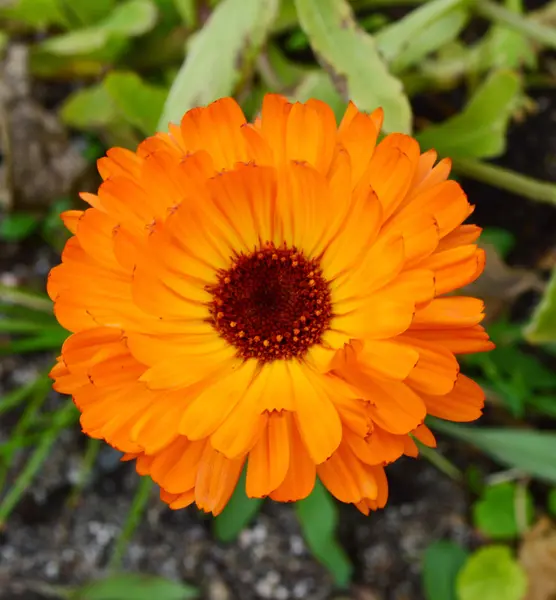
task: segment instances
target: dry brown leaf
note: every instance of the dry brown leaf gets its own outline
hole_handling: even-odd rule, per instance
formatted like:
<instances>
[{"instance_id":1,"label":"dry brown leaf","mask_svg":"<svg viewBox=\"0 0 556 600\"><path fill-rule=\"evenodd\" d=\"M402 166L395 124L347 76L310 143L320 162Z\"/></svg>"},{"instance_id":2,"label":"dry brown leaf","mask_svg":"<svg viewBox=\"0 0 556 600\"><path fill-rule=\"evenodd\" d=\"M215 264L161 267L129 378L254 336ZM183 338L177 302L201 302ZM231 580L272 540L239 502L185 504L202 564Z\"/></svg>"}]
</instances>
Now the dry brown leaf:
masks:
<instances>
[{"instance_id":1,"label":"dry brown leaf","mask_svg":"<svg viewBox=\"0 0 556 600\"><path fill-rule=\"evenodd\" d=\"M510 305L519 296L525 292L533 290L542 293L545 287L545 283L533 270L510 267L502 259L494 247L485 244L483 247L486 253L486 264L484 272L479 279L465 288L465 293L481 298L485 301L487 320L491 321L501 314L506 307Z\"/></svg>"},{"instance_id":2,"label":"dry brown leaf","mask_svg":"<svg viewBox=\"0 0 556 600\"><path fill-rule=\"evenodd\" d=\"M524 537L519 552L519 562L526 572L529 582L527 594L523 600L556 600L556 525L547 518L542 518Z\"/></svg>"}]
</instances>

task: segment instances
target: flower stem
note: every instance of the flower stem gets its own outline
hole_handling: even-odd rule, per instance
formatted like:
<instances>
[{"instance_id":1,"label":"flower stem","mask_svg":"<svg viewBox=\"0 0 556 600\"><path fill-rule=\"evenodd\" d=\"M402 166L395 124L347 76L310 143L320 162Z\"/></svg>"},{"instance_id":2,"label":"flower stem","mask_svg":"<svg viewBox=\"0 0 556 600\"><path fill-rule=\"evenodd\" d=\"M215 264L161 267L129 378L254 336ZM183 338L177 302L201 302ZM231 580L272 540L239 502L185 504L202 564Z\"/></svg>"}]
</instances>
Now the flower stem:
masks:
<instances>
[{"instance_id":1,"label":"flower stem","mask_svg":"<svg viewBox=\"0 0 556 600\"><path fill-rule=\"evenodd\" d=\"M475 12L483 17L493 21L507 26L521 33L539 43L556 49L556 29L545 25L537 21L523 16L516 12L509 10L502 5L489 0L477 0L474 6Z\"/></svg>"},{"instance_id":2,"label":"flower stem","mask_svg":"<svg viewBox=\"0 0 556 600\"><path fill-rule=\"evenodd\" d=\"M414 440L418 447L420 454L440 471L456 482L463 482L463 473L450 461L444 456L434 449L426 446L414 438Z\"/></svg>"},{"instance_id":3,"label":"flower stem","mask_svg":"<svg viewBox=\"0 0 556 600\"><path fill-rule=\"evenodd\" d=\"M490 163L487 163L472 159L454 159L453 164L454 170L460 174L536 201L556 205L556 184L552 184L544 181L540 181Z\"/></svg>"}]
</instances>

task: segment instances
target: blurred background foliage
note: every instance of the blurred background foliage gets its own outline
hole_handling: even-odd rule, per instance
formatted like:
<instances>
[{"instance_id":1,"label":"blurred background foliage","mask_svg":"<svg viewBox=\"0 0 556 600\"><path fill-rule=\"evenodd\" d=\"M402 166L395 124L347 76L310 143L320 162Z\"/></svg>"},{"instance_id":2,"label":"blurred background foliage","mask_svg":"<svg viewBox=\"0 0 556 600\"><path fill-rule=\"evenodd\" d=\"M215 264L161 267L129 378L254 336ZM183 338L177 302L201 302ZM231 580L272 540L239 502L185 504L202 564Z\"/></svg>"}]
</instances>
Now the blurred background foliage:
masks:
<instances>
[{"instance_id":1,"label":"blurred background foliage","mask_svg":"<svg viewBox=\"0 0 556 600\"><path fill-rule=\"evenodd\" d=\"M556 185L527 173L510 170L498 160L508 151L508 131L518 123L524 127L537 110L535 89L552 95L556 86L556 2L526 2L519 0L139 0L15 0L0 3L2 74L0 89L0 138L2 149L0 200L0 241L7 257L31 245L50 248L46 264L21 278L3 263L0 284L0 355L37 363L35 373L21 382L1 387L0 417L10 423L0 439L0 527L4 527L47 459L62 429L77 428L78 415L69 399L52 400L47 372L66 334L55 321L50 302L42 290L46 273L68 237L58 218L59 211L78 206L77 189L95 189L94 161L111 145L134 148L145 137L178 121L186 110L226 95L235 95L249 119L256 117L263 95L271 90L301 101L313 96L328 102L339 119L350 97L362 110L385 108L385 131L414 133L422 146L454 159L454 175L512 193L506 211L527 216L539 202L556 212ZM553 600L556 594L556 422L556 242L541 247L543 258L530 261L516 219L507 227L487 227L483 240L489 258L487 272L472 291L487 299L488 328L498 347L492 353L466 357L463 366L487 391L486 418L470 427L430 419L441 439L453 439L445 453L421 447L422 455L470 495L469 520L482 542L472 549L448 540L433 541L422 555L422 596L427 600ZM131 500L127 520L113 546L107 578L78 588L50 588L59 597L83 600L174 600L197 597L201 592L191 585L146 575L118 574L128 543L144 516L153 485L143 478ZM349 589L354 572L350 557L337 540L338 506L319 484L310 497L294 506L306 544L316 559L326 566L339 589ZM213 521L213 536L222 543L230 543L255 519L263 501L246 498L240 484L225 512ZM85 447L77 480L66 504L70 511L86 488L99 451L99 443L91 439ZM38 148L17 132L29 128ZM539 142L539 162L545 147Z\"/></svg>"}]
</instances>

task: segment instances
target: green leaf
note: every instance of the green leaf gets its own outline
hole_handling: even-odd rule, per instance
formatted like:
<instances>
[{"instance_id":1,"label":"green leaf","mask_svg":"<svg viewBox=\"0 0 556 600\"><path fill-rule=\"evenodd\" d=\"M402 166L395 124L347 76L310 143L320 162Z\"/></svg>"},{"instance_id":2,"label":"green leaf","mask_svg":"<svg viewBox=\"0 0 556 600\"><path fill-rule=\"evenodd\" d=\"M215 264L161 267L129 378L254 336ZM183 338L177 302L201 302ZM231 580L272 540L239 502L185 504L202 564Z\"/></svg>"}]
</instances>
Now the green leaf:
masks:
<instances>
[{"instance_id":1,"label":"green leaf","mask_svg":"<svg viewBox=\"0 0 556 600\"><path fill-rule=\"evenodd\" d=\"M300 25L309 37L311 45L323 67L327 70L345 100L349 97L361 110L370 111L379 107L385 110L384 130L389 131L411 132L412 115L408 99L404 92L401 82L390 73L379 52L374 38L357 25L348 2L344 0L296 0L296 4Z\"/></svg>"},{"instance_id":2,"label":"green leaf","mask_svg":"<svg viewBox=\"0 0 556 600\"><path fill-rule=\"evenodd\" d=\"M80 0L78 3L73 0L60 0L64 6L65 11L83 26L92 25L105 18L117 7L117 0Z\"/></svg>"},{"instance_id":3,"label":"green leaf","mask_svg":"<svg viewBox=\"0 0 556 600\"><path fill-rule=\"evenodd\" d=\"M551 275L550 280L544 292L542 297L533 314L530 322L525 329L524 334L528 341L532 343L543 343L556 341L556 269L554 269Z\"/></svg>"},{"instance_id":4,"label":"green leaf","mask_svg":"<svg viewBox=\"0 0 556 600\"><path fill-rule=\"evenodd\" d=\"M101 84L96 85L73 92L65 101L61 109L61 117L64 123L71 127L82 130L92 130L110 125L117 117L117 111L113 101L105 86Z\"/></svg>"},{"instance_id":5,"label":"green leaf","mask_svg":"<svg viewBox=\"0 0 556 600\"><path fill-rule=\"evenodd\" d=\"M481 234L480 241L481 245L489 245L493 246L502 258L506 258L515 245L515 238L514 234L507 230L495 227L486 227Z\"/></svg>"},{"instance_id":6,"label":"green leaf","mask_svg":"<svg viewBox=\"0 0 556 600\"><path fill-rule=\"evenodd\" d=\"M421 62L424 58L440 49L451 42L456 40L469 21L469 11L462 9L458 9L449 12L436 20L427 28L427 35L416 35L408 40L404 50L391 62L391 69L396 73L400 73Z\"/></svg>"},{"instance_id":7,"label":"green leaf","mask_svg":"<svg viewBox=\"0 0 556 600\"><path fill-rule=\"evenodd\" d=\"M527 587L527 578L525 572L512 556L510 549L504 546L488 546L477 551L471 556L461 570L457 579L457 594L458 600L523 600Z\"/></svg>"},{"instance_id":8,"label":"green leaf","mask_svg":"<svg viewBox=\"0 0 556 600\"><path fill-rule=\"evenodd\" d=\"M279 4L278 0L221 0L202 29L192 37L186 58L171 88L158 129L166 131L170 122L178 123L186 111L196 106L207 104L221 97L231 95L248 72L265 40L276 17Z\"/></svg>"},{"instance_id":9,"label":"green leaf","mask_svg":"<svg viewBox=\"0 0 556 600\"><path fill-rule=\"evenodd\" d=\"M77 590L70 598L70 600L176 600L186 600L200 597L198 591L191 586L155 576L135 574L130 574L115 575L103 580L88 584Z\"/></svg>"},{"instance_id":10,"label":"green leaf","mask_svg":"<svg viewBox=\"0 0 556 600\"><path fill-rule=\"evenodd\" d=\"M156 7L151 0L127 0L129 1L120 3L107 19L103 20L99 25L100 29L107 32L128 37L136 37L144 34L152 29L156 23L157 17L157 11Z\"/></svg>"},{"instance_id":11,"label":"green leaf","mask_svg":"<svg viewBox=\"0 0 556 600\"><path fill-rule=\"evenodd\" d=\"M547 500L547 507L550 514L554 517L556 517L556 488L552 488L549 492Z\"/></svg>"},{"instance_id":12,"label":"green leaf","mask_svg":"<svg viewBox=\"0 0 556 600\"><path fill-rule=\"evenodd\" d=\"M222 512L213 521L213 531L215 536L219 541L227 543L235 540L242 530L253 520L260 510L264 499L256 498L248 498L245 491L246 477L246 470L244 469L230 500Z\"/></svg>"},{"instance_id":13,"label":"green leaf","mask_svg":"<svg viewBox=\"0 0 556 600\"><path fill-rule=\"evenodd\" d=\"M447 541L439 541L431 544L425 552L422 573L424 591L426 600L457 600L455 588L457 575L467 558L468 552L455 542Z\"/></svg>"},{"instance_id":14,"label":"green leaf","mask_svg":"<svg viewBox=\"0 0 556 600\"><path fill-rule=\"evenodd\" d=\"M464 426L430 417L426 421L436 430L472 444L479 448L502 464L518 469L540 479L550 482L556 482L556 463L553 458L556 454L556 433L506 428L477 428Z\"/></svg>"},{"instance_id":15,"label":"green leaf","mask_svg":"<svg viewBox=\"0 0 556 600\"><path fill-rule=\"evenodd\" d=\"M442 28L438 27L439 21L445 27L450 23L443 18L452 13L461 13L461 7L469 3L469 0L433 0L412 11L408 15L382 30L376 37L376 41L379 51L387 62L394 62L404 55L406 62L411 54L411 48L418 48L425 38L428 43L433 43L437 36L443 36ZM468 11L463 11L464 18ZM426 36L422 34L425 30L427 32ZM441 47L442 43L435 47Z\"/></svg>"},{"instance_id":16,"label":"green leaf","mask_svg":"<svg viewBox=\"0 0 556 600\"><path fill-rule=\"evenodd\" d=\"M473 506L474 525L484 534L493 539L512 539L521 533L518 523L516 512L522 509L517 501L519 492L515 482L506 482L485 488L481 497ZM525 521L524 525L528 526L532 523L534 516L534 505L532 496L529 490L525 490Z\"/></svg>"},{"instance_id":17,"label":"green leaf","mask_svg":"<svg viewBox=\"0 0 556 600\"><path fill-rule=\"evenodd\" d=\"M146 83L137 74L130 72L111 72L104 80L104 87L117 109L129 123L136 127L145 135L151 135L155 133L158 120L162 111L167 94L167 89Z\"/></svg>"},{"instance_id":18,"label":"green leaf","mask_svg":"<svg viewBox=\"0 0 556 600\"><path fill-rule=\"evenodd\" d=\"M335 533L338 522L338 510L335 502L318 479L313 490L309 497L294 504L305 540L312 553L331 573L336 584L341 587L347 587L351 580L353 568L347 555L336 539Z\"/></svg>"},{"instance_id":19,"label":"green leaf","mask_svg":"<svg viewBox=\"0 0 556 600\"><path fill-rule=\"evenodd\" d=\"M58 26L66 28L71 27L71 23L61 4L60 0L19 0L8 5L0 7L0 16L3 18L18 21L30 27L38 29L43 29L49 26Z\"/></svg>"},{"instance_id":20,"label":"green leaf","mask_svg":"<svg viewBox=\"0 0 556 600\"><path fill-rule=\"evenodd\" d=\"M27 213L12 213L3 217L0 223L0 239L7 241L18 241L26 238L35 230L38 224L38 219L34 216Z\"/></svg>"},{"instance_id":21,"label":"green leaf","mask_svg":"<svg viewBox=\"0 0 556 600\"><path fill-rule=\"evenodd\" d=\"M44 53L66 56L84 55L101 50L108 46L113 38L129 38L142 35L154 27L157 17L157 11L155 5L149 0L129 0L117 6L113 12L106 18L94 26L88 27L50 38L38 46L37 50Z\"/></svg>"},{"instance_id":22,"label":"green leaf","mask_svg":"<svg viewBox=\"0 0 556 600\"><path fill-rule=\"evenodd\" d=\"M556 419L556 395L535 395L527 398L527 402L528 406L534 409L538 412L553 418Z\"/></svg>"},{"instance_id":23,"label":"green leaf","mask_svg":"<svg viewBox=\"0 0 556 600\"><path fill-rule=\"evenodd\" d=\"M266 49L266 58L269 68L263 68L259 63L259 73L264 82L271 88L292 88L299 84L301 80L308 72L312 72L312 70L302 67L286 58L282 52L275 44L269 43Z\"/></svg>"},{"instance_id":24,"label":"green leaf","mask_svg":"<svg viewBox=\"0 0 556 600\"><path fill-rule=\"evenodd\" d=\"M197 13L196 0L174 0L174 4L184 23L190 28L194 28L197 23Z\"/></svg>"},{"instance_id":25,"label":"green leaf","mask_svg":"<svg viewBox=\"0 0 556 600\"><path fill-rule=\"evenodd\" d=\"M510 117L521 93L521 82L519 77L511 71L498 71L490 75L473 96L462 112L438 125L432 125L416 136L422 147L436 149L441 155L456 158L465 158L469 157L486 158L498 156L504 151L506 144L506 132Z\"/></svg>"},{"instance_id":26,"label":"green leaf","mask_svg":"<svg viewBox=\"0 0 556 600\"><path fill-rule=\"evenodd\" d=\"M501 68L518 69L524 67L534 68L538 60L531 40L517 31L499 23L494 23L484 39L479 45L479 65L486 70L493 68ZM523 5L522 0L505 0L506 8L523 16Z\"/></svg>"}]
</instances>

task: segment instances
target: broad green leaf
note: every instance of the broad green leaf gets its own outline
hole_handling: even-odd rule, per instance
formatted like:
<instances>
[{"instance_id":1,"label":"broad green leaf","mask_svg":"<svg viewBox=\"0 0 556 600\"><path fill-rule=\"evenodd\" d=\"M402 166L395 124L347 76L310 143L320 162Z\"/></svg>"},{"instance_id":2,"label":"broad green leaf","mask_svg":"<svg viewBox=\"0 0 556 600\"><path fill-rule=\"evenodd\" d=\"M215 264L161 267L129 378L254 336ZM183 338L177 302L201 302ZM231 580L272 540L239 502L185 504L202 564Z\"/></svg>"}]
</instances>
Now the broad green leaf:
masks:
<instances>
[{"instance_id":1,"label":"broad green leaf","mask_svg":"<svg viewBox=\"0 0 556 600\"><path fill-rule=\"evenodd\" d=\"M58 54L50 52L47 44L46 48L41 44L31 47L29 60L30 70L33 75L43 78L58 78L66 80L100 78L106 70L106 66L113 64L126 52L130 45L130 38L107 36L100 31L98 39L94 39L87 32L83 40L78 41L72 49L84 48L86 50L81 54ZM87 50L89 44L93 49Z\"/></svg>"},{"instance_id":2,"label":"broad green leaf","mask_svg":"<svg viewBox=\"0 0 556 600\"><path fill-rule=\"evenodd\" d=\"M434 429L475 445L502 464L521 470L535 477L552 483L556 482L556 463L553 459L556 455L556 433L506 428L477 428L451 423L430 417L426 420Z\"/></svg>"},{"instance_id":3,"label":"broad green leaf","mask_svg":"<svg viewBox=\"0 0 556 600\"><path fill-rule=\"evenodd\" d=\"M524 67L535 68L537 60L532 41L517 31L496 22L491 27L484 39L478 46L479 50L479 66L486 70L493 68L503 68L518 69ZM509 9L523 16L523 0L506 0L505 5Z\"/></svg>"},{"instance_id":4,"label":"broad green leaf","mask_svg":"<svg viewBox=\"0 0 556 600\"><path fill-rule=\"evenodd\" d=\"M422 572L423 586L426 600L457 600L456 593L456 579L459 572L468 557L468 552L455 542L449 541L440 541L431 544L425 552Z\"/></svg>"},{"instance_id":5,"label":"broad green leaf","mask_svg":"<svg viewBox=\"0 0 556 600\"><path fill-rule=\"evenodd\" d=\"M112 38L129 38L141 35L152 29L156 22L157 14L155 5L149 0L129 0L119 5L106 18L95 25L50 38L39 45L38 49L43 52L65 56L83 55L101 50L109 43Z\"/></svg>"},{"instance_id":6,"label":"broad green leaf","mask_svg":"<svg viewBox=\"0 0 556 600\"><path fill-rule=\"evenodd\" d=\"M119 4L109 17L102 21L99 25L100 29L114 34L132 37L140 36L152 29L156 23L157 17L157 12L156 7L151 0L130 0Z\"/></svg>"},{"instance_id":7,"label":"broad green leaf","mask_svg":"<svg viewBox=\"0 0 556 600\"><path fill-rule=\"evenodd\" d=\"M512 113L521 93L521 83L518 75L510 71L503 70L492 73L479 88L461 113L438 125L432 125L416 136L422 147L436 149L441 155L456 158L486 158L498 156L504 151L506 143L506 130Z\"/></svg>"},{"instance_id":8,"label":"broad green leaf","mask_svg":"<svg viewBox=\"0 0 556 600\"><path fill-rule=\"evenodd\" d=\"M242 530L251 522L261 509L263 499L257 498L248 498L245 491L246 473L244 469L230 500L222 512L213 521L213 531L216 538L222 542L230 542L236 539Z\"/></svg>"},{"instance_id":9,"label":"broad green leaf","mask_svg":"<svg viewBox=\"0 0 556 600\"><path fill-rule=\"evenodd\" d=\"M59 26L65 28L71 27L71 22L64 10L61 0L16 0L6 5L0 6L0 16L3 18L18 21L30 27L38 29L43 29L49 26Z\"/></svg>"},{"instance_id":10,"label":"broad green leaf","mask_svg":"<svg viewBox=\"0 0 556 600\"><path fill-rule=\"evenodd\" d=\"M534 517L534 508L533 499L529 490L525 490L524 507L521 507L518 501L518 488L514 482L505 482L485 488L481 497L473 506L474 525L484 534L493 539L512 539L521 533L518 523L517 511L524 510L525 526L531 525Z\"/></svg>"},{"instance_id":11,"label":"broad green leaf","mask_svg":"<svg viewBox=\"0 0 556 600\"><path fill-rule=\"evenodd\" d=\"M346 104L337 91L329 77L323 70L313 70L305 76L295 90L292 99L303 102L313 98L323 101L331 107L336 117L337 122L339 123L346 109Z\"/></svg>"},{"instance_id":12,"label":"broad green leaf","mask_svg":"<svg viewBox=\"0 0 556 600\"><path fill-rule=\"evenodd\" d=\"M111 576L103 580L88 584L74 592L69 600L180 600L186 600L200 597L198 591L191 586L155 576L128 573Z\"/></svg>"},{"instance_id":13,"label":"broad green leaf","mask_svg":"<svg viewBox=\"0 0 556 600\"><path fill-rule=\"evenodd\" d=\"M509 548L504 546L487 546L474 553L468 560L461 570L457 579L457 600L523 600L527 587L527 578L525 572L513 557Z\"/></svg>"},{"instance_id":14,"label":"broad green leaf","mask_svg":"<svg viewBox=\"0 0 556 600\"><path fill-rule=\"evenodd\" d=\"M197 5L196 0L174 0L174 4L184 23L190 28L196 27L197 22Z\"/></svg>"},{"instance_id":15,"label":"broad green leaf","mask_svg":"<svg viewBox=\"0 0 556 600\"><path fill-rule=\"evenodd\" d=\"M167 99L162 117L159 122L159 130L166 130L170 122L178 123L186 111L196 106L207 104L221 97L231 95L249 70L267 36L277 14L279 0L222 0L216 7L202 29L192 37L186 58L175 80Z\"/></svg>"},{"instance_id":16,"label":"broad green leaf","mask_svg":"<svg viewBox=\"0 0 556 600\"><path fill-rule=\"evenodd\" d=\"M24 239L30 235L36 228L38 224L38 218L30 214L21 212L22 213L14 213L4 216L0 221L0 240L11 241L16 241Z\"/></svg>"},{"instance_id":17,"label":"broad green leaf","mask_svg":"<svg viewBox=\"0 0 556 600\"><path fill-rule=\"evenodd\" d=\"M547 343L556 341L556 269L554 269L549 282L544 292L542 297L533 314L530 322L523 333L530 343Z\"/></svg>"},{"instance_id":18,"label":"broad green leaf","mask_svg":"<svg viewBox=\"0 0 556 600\"><path fill-rule=\"evenodd\" d=\"M266 49L266 55L264 60L268 61L268 68L264 68L259 64L259 73L264 82L270 87L291 88L299 84L305 75L312 71L290 61L275 44L269 43Z\"/></svg>"},{"instance_id":19,"label":"broad green leaf","mask_svg":"<svg viewBox=\"0 0 556 600\"><path fill-rule=\"evenodd\" d=\"M349 4L346 0L295 0L301 27L308 35L312 47L321 63L328 72L345 100L350 99L362 110L369 111L381 107L385 110L384 130L389 131L410 132L412 119L411 110L408 99L404 92L401 82L391 74L379 53L375 39L357 25Z\"/></svg>"},{"instance_id":20,"label":"broad green leaf","mask_svg":"<svg viewBox=\"0 0 556 600\"><path fill-rule=\"evenodd\" d=\"M82 130L93 130L100 127L104 127L114 122L117 117L117 111L113 101L105 86L101 84L96 85L73 92L65 101L61 109L61 117L64 123L71 127Z\"/></svg>"},{"instance_id":21,"label":"broad green leaf","mask_svg":"<svg viewBox=\"0 0 556 600\"><path fill-rule=\"evenodd\" d=\"M432 54L447 44L457 39L459 35L466 25L469 19L469 12L462 8L458 8L443 15L428 26L426 35L416 35L408 39L402 51L392 60L391 65L392 70L396 73L400 73L417 64L428 55ZM423 7L430 6L428 4Z\"/></svg>"},{"instance_id":22,"label":"broad green leaf","mask_svg":"<svg viewBox=\"0 0 556 600\"><path fill-rule=\"evenodd\" d=\"M130 72L119 72L113 71L105 79L103 85L114 104L125 120L137 128L145 135L151 135L155 133L158 120L162 111L167 94L167 89L144 82L137 74Z\"/></svg>"},{"instance_id":23,"label":"broad green leaf","mask_svg":"<svg viewBox=\"0 0 556 600\"><path fill-rule=\"evenodd\" d=\"M433 38L437 35L442 35L442 31L434 27L436 23L448 14L468 4L470 0L433 0L412 11L408 15L382 30L376 37L377 46L383 56L388 62L392 62L408 52L417 39ZM428 32L423 35L424 31Z\"/></svg>"},{"instance_id":24,"label":"broad green leaf","mask_svg":"<svg viewBox=\"0 0 556 600\"><path fill-rule=\"evenodd\" d=\"M66 13L72 15L74 19L82 26L86 26L95 24L108 16L117 6L117 0L80 0L78 3L73 0L57 0L64 5L64 9Z\"/></svg>"},{"instance_id":25,"label":"broad green leaf","mask_svg":"<svg viewBox=\"0 0 556 600\"><path fill-rule=\"evenodd\" d=\"M556 419L556 394L551 395L534 395L527 398L527 404L538 412L546 415L555 419Z\"/></svg>"},{"instance_id":26,"label":"broad green leaf","mask_svg":"<svg viewBox=\"0 0 556 600\"><path fill-rule=\"evenodd\" d=\"M556 488L552 488L549 493L548 495L547 502L547 507L550 514L554 517L556 517Z\"/></svg>"},{"instance_id":27,"label":"broad green leaf","mask_svg":"<svg viewBox=\"0 0 556 600\"><path fill-rule=\"evenodd\" d=\"M314 490L308 497L295 503L295 507L305 540L313 555L331 572L337 586L346 587L351 580L353 568L346 553L339 544L335 536L338 519L338 510L334 500L325 489L321 482L317 480Z\"/></svg>"},{"instance_id":28,"label":"broad green leaf","mask_svg":"<svg viewBox=\"0 0 556 600\"><path fill-rule=\"evenodd\" d=\"M501 343L493 351L486 354L466 356L464 362L469 365L473 365L483 369L486 376L492 380L503 379L510 380L518 385L521 383L525 385L524 391L537 390L553 390L556 386L556 373L544 365L531 354L527 354L511 342L508 346Z\"/></svg>"}]
</instances>

